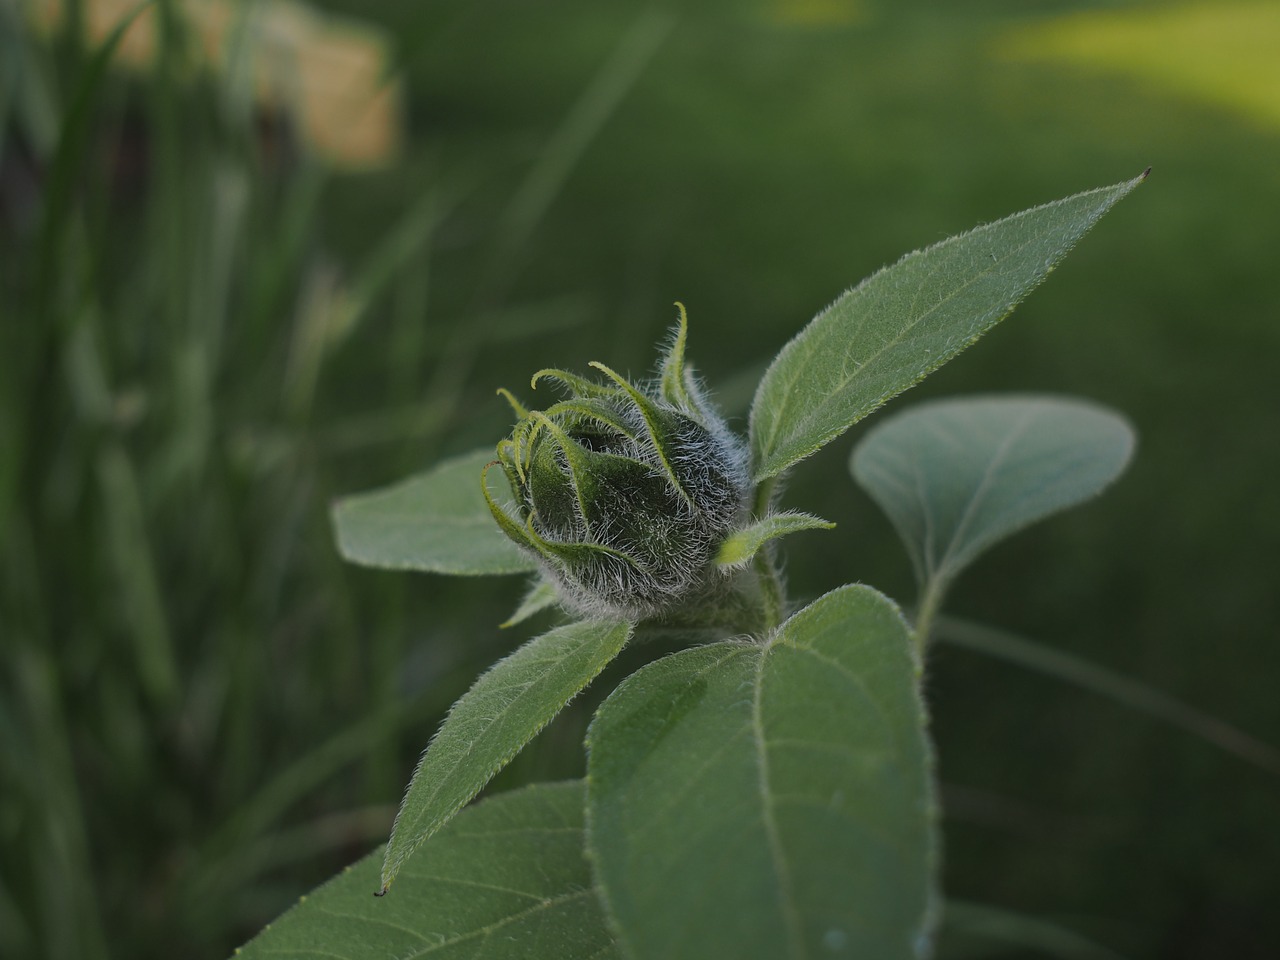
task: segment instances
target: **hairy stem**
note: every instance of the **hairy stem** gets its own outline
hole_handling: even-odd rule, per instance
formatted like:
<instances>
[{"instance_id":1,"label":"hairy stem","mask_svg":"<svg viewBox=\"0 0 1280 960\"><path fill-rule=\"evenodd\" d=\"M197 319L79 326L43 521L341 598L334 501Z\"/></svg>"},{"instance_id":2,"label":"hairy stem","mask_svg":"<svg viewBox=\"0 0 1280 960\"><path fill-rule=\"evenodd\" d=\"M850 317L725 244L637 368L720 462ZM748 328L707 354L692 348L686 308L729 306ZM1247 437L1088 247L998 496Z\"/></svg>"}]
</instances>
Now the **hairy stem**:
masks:
<instances>
[{"instance_id":1,"label":"hairy stem","mask_svg":"<svg viewBox=\"0 0 1280 960\"><path fill-rule=\"evenodd\" d=\"M942 577L934 576L924 585L916 612L913 634L913 639L919 659L923 661L934 621L940 609L945 594L946 584Z\"/></svg>"},{"instance_id":2,"label":"hairy stem","mask_svg":"<svg viewBox=\"0 0 1280 960\"><path fill-rule=\"evenodd\" d=\"M773 552L767 545L757 555L753 563L759 582L761 617L759 633L762 637L766 633L780 626L786 614L786 598L781 575L774 560Z\"/></svg>"},{"instance_id":3,"label":"hairy stem","mask_svg":"<svg viewBox=\"0 0 1280 960\"><path fill-rule=\"evenodd\" d=\"M761 616L759 631L761 637L780 626L786 614L786 599L781 573L775 561L775 551L771 545L766 545L757 554L753 562L759 585ZM769 514L778 490L779 477L775 476L762 481L756 486L753 507L753 516L758 520Z\"/></svg>"}]
</instances>

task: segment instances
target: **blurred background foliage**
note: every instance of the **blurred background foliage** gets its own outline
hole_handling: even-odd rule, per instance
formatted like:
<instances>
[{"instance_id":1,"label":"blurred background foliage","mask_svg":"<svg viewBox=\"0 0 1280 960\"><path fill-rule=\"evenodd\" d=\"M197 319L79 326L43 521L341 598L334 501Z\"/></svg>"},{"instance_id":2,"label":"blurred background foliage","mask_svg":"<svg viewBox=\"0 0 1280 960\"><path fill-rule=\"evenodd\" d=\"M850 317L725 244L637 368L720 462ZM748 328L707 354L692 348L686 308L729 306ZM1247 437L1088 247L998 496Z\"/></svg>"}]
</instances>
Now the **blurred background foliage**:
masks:
<instances>
[{"instance_id":1,"label":"blurred background foliage","mask_svg":"<svg viewBox=\"0 0 1280 960\"><path fill-rule=\"evenodd\" d=\"M362 571L337 560L326 515L332 497L395 480L444 454L496 442L509 419L494 387L522 388L532 370L602 359L621 370L647 371L679 298L690 308L692 356L739 425L762 365L840 290L903 253L986 220L1155 167L1150 183L1113 213L1012 320L898 403L965 391L1078 392L1126 411L1142 437L1133 471L1099 502L1023 535L982 561L956 588L952 609L1141 680L1273 744L1280 741L1277 556L1280 551L1276 267L1280 172L1280 15L1272 2L717 0L684 5L336 0L318 5L156 2L109 58L98 54L130 4L1 2L0 44L0 956L65 958L222 957L308 888L383 839L415 758L444 711L478 671L524 636L497 630L523 585ZM1132 958L1274 957L1280 872L1277 776L1087 691L944 645L928 672L946 810L946 887L952 896L1059 920ZM847 439L797 471L788 503L838 521L838 530L795 540L788 571L798 599L859 579L911 603L910 569L887 524L847 477ZM496 785L578 775L590 696L542 735Z\"/></svg>"}]
</instances>

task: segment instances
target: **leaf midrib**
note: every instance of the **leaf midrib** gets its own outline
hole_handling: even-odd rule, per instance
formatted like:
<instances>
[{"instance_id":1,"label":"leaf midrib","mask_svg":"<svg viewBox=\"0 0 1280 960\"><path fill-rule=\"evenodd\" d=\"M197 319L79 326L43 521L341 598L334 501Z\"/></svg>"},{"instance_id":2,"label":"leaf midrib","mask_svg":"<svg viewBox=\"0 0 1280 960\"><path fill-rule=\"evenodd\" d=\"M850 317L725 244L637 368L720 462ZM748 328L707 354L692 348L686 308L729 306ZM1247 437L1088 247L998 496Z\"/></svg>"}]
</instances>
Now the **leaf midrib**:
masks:
<instances>
[{"instance_id":1,"label":"leaf midrib","mask_svg":"<svg viewBox=\"0 0 1280 960\"><path fill-rule=\"evenodd\" d=\"M765 666L776 642L776 638L767 643L759 653L753 680L753 694L751 716L751 728L757 766L758 786L760 791L762 820L778 885L778 898L786 928L790 956L803 959L804 949L800 919L797 913L790 871L780 837L773 804L773 793L770 781L767 739L765 735L762 714L762 693Z\"/></svg>"},{"instance_id":2,"label":"leaf midrib","mask_svg":"<svg viewBox=\"0 0 1280 960\"><path fill-rule=\"evenodd\" d=\"M1054 231L1046 230L1033 236L991 266L973 275L928 309L903 326L893 338L886 341L863 361L852 374L844 375L832 393L842 393L859 373L891 349L899 345L914 329L971 286L993 274L999 266ZM765 439L768 445L762 449L761 459L767 462L775 456L778 448L776 440L781 430L782 418L775 415L772 428ZM792 426L786 435L795 436L805 427L818 420L819 406L813 406L809 412L792 421ZM975 232L971 231L946 240L935 246L904 257L894 267L900 266L910 256L922 256L930 250L938 251ZM851 297L866 296L866 288L885 273L890 267L877 272L844 296ZM800 374L798 369L796 374L786 386L786 394L790 392ZM839 299L822 314L827 317L838 303ZM1016 295L1011 304L1006 300L1001 306L1010 307L1018 302ZM921 294L924 281L917 285L917 295ZM1054 261L1061 259L1065 251L1061 251ZM793 341L798 351L800 341ZM988 316L992 311L987 310L982 316ZM765 479L757 473L756 480ZM1024 288L1019 293L1029 292Z\"/></svg>"}]
</instances>

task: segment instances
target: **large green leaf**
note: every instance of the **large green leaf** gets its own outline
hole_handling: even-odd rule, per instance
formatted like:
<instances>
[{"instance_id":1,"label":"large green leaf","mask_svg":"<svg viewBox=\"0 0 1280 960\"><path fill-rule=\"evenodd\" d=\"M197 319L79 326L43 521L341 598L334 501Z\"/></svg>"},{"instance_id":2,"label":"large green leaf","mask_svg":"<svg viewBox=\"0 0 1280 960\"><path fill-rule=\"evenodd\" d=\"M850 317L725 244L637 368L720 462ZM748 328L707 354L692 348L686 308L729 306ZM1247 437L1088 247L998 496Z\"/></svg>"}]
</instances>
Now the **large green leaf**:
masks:
<instances>
[{"instance_id":1,"label":"large green leaf","mask_svg":"<svg viewBox=\"0 0 1280 960\"><path fill-rule=\"evenodd\" d=\"M496 458L489 448L444 461L431 470L383 489L339 499L332 512L341 555L354 563L381 568L417 570L457 575L521 573L536 569L536 562L505 536L497 526L482 494L481 475L485 464Z\"/></svg>"},{"instance_id":2,"label":"large green leaf","mask_svg":"<svg viewBox=\"0 0 1280 960\"><path fill-rule=\"evenodd\" d=\"M631 635L632 625L627 622L592 620L563 626L535 638L485 672L453 707L419 762L397 816L381 873L383 890L391 884L410 855L472 799L495 774L616 656Z\"/></svg>"},{"instance_id":3,"label":"large green leaf","mask_svg":"<svg viewBox=\"0 0 1280 960\"><path fill-rule=\"evenodd\" d=\"M979 397L926 403L880 423L860 442L851 459L852 474L890 518L905 544L922 584L947 583L986 548L1025 526L1096 495L1123 471L1132 454L1135 435L1124 418L1100 406L1077 399L1017 395L1002 397Z\"/></svg>"},{"instance_id":4,"label":"large green leaf","mask_svg":"<svg viewBox=\"0 0 1280 960\"><path fill-rule=\"evenodd\" d=\"M610 960L618 955L606 926L583 851L583 790L580 782L525 787L484 801L463 812L431 841L427 855L404 868L394 896L375 898L370 894L378 889L381 850L371 854L305 897L235 954L239 960L360 960L413 956L440 960Z\"/></svg>"},{"instance_id":5,"label":"large green leaf","mask_svg":"<svg viewBox=\"0 0 1280 960\"><path fill-rule=\"evenodd\" d=\"M757 390L751 412L751 436L756 480L772 478L836 437L854 423L946 362L1004 317L1036 286L1094 223L1143 179L1145 174L1130 181L1083 193L1026 211L914 252L842 295L787 344L768 369Z\"/></svg>"},{"instance_id":6,"label":"large green leaf","mask_svg":"<svg viewBox=\"0 0 1280 960\"><path fill-rule=\"evenodd\" d=\"M589 732L588 848L620 941L634 960L703 960L710 957L770 960L838 957L911 958L925 954L931 925L935 862L935 816L925 718L916 687L917 669L906 626L894 605L869 587L852 586L831 592L788 620L768 642L724 642L687 650L656 662L630 676L601 707Z\"/></svg>"}]
</instances>

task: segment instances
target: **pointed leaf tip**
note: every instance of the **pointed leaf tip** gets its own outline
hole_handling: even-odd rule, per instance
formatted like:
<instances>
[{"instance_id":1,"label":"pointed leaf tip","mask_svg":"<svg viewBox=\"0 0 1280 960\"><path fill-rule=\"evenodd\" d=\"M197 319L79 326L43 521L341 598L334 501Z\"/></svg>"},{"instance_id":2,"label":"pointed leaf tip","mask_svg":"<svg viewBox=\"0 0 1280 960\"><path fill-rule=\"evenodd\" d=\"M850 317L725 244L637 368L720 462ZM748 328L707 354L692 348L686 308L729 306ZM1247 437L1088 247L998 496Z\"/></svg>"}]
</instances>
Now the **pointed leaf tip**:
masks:
<instances>
[{"instance_id":1,"label":"pointed leaf tip","mask_svg":"<svg viewBox=\"0 0 1280 960\"><path fill-rule=\"evenodd\" d=\"M583 853L583 785L579 781L525 787L484 800L460 812L456 820L430 841L429 856L408 865L396 882L397 897L370 902L370 889L377 890L380 853L376 852L351 865L303 898L235 954L245 960L398 957L481 952L487 960L527 960L531 956L553 956L558 960L621 960L593 887L592 873Z\"/></svg>"},{"instance_id":2,"label":"pointed leaf tip","mask_svg":"<svg viewBox=\"0 0 1280 960\"><path fill-rule=\"evenodd\" d=\"M1145 174L1131 180L1089 191L1018 213L909 254L842 295L784 347L763 377L753 402L750 423L754 479L758 482L777 476L952 358L1003 319L1045 277L1106 212L1144 180Z\"/></svg>"},{"instance_id":3,"label":"pointed leaf tip","mask_svg":"<svg viewBox=\"0 0 1280 960\"><path fill-rule=\"evenodd\" d=\"M531 640L487 670L453 706L418 764L398 813L384 856L382 875L383 890L388 888L410 856L481 791L488 781L618 654L631 635L633 626L625 621L589 620L560 627Z\"/></svg>"}]
</instances>

